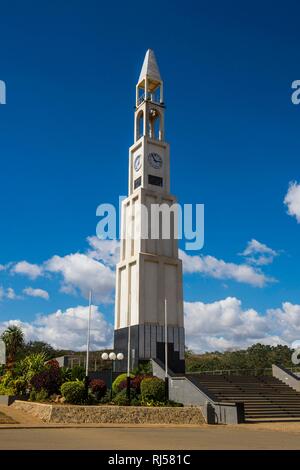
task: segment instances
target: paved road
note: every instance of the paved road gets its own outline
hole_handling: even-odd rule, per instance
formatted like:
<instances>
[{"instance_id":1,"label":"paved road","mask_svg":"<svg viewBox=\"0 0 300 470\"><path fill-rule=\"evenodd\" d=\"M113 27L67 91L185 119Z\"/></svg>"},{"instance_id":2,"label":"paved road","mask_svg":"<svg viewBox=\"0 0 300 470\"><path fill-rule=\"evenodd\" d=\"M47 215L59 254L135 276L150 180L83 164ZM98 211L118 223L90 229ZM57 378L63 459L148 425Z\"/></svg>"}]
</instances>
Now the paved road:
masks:
<instances>
[{"instance_id":1,"label":"paved road","mask_svg":"<svg viewBox=\"0 0 300 470\"><path fill-rule=\"evenodd\" d=\"M17 449L21 450L36 449L78 449L82 450L89 449L97 450L110 449L114 450L131 449L139 450L144 449L175 449L179 450L184 449L300 449L300 434L296 432L273 431L262 429L253 429L224 426L206 426L199 428L87 428L57 429L0 429L0 449Z\"/></svg>"}]
</instances>

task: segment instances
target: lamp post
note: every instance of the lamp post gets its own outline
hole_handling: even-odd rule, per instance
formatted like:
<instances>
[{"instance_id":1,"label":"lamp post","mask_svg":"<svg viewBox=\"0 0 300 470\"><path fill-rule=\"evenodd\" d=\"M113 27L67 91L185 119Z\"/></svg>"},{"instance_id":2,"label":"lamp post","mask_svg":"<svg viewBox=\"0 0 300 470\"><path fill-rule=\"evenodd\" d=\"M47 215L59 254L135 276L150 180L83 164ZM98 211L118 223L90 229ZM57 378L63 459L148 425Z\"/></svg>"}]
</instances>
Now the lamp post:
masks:
<instances>
[{"instance_id":1,"label":"lamp post","mask_svg":"<svg viewBox=\"0 0 300 470\"><path fill-rule=\"evenodd\" d=\"M123 353L118 353L113 352L109 353L103 353L101 356L102 360L107 361L105 360L109 360L112 362L111 373L111 378L110 399L112 399L112 388L113 380L114 364L116 360L118 360L120 361L124 359L124 357Z\"/></svg>"},{"instance_id":2,"label":"lamp post","mask_svg":"<svg viewBox=\"0 0 300 470\"><path fill-rule=\"evenodd\" d=\"M89 379L88 375L89 371L89 359L90 341L90 337L91 321L91 317L92 297L92 292L90 289L89 296L89 305L88 318L87 337L87 342L86 361L85 381L85 389L87 397L88 395L88 391Z\"/></svg>"}]
</instances>

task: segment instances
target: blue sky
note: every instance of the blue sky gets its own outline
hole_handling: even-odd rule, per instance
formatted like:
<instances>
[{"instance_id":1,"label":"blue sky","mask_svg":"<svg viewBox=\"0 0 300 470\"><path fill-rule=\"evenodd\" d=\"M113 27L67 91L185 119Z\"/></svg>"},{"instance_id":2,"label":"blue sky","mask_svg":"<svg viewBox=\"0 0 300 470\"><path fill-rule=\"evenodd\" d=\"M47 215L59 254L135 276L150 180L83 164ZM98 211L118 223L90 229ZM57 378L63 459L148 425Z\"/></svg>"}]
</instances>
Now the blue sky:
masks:
<instances>
[{"instance_id":1,"label":"blue sky","mask_svg":"<svg viewBox=\"0 0 300 470\"><path fill-rule=\"evenodd\" d=\"M200 253L187 253L200 259L186 259L184 284L188 344L198 350L244 346L258 340L289 343L300 338L299 245L300 198L297 183L289 194L289 204L283 204L291 182L300 182L299 141L300 107L291 103L291 82L300 78L299 25L300 6L297 1L277 2L236 2L164 1L148 10L139 2L58 1L46 2L16 0L11 2L2 1L0 8L1 79L7 83L7 105L0 105L0 207L1 213L0 250L0 325L6 326L8 320L21 320L28 337L45 339L60 347L69 340L61 332L67 319L78 318L77 332L84 325L86 298L89 278L98 292L94 316L105 331L100 338L94 331L94 347L109 343L113 314L113 263L108 260L108 252L116 258L116 246L100 247L91 256L90 251L97 222L96 208L102 201L117 204L119 195L127 194L128 148L133 142L133 113L135 86L146 49L154 49L165 85L166 117L166 139L171 145L171 188L182 203L205 203L205 246ZM268 264L257 265L240 255L252 239L260 243L250 245L256 257L269 247ZM75 333L70 346L80 348L84 342ZM216 329L206 326L212 315L220 325ZM257 274L263 276L260 287L255 280ZM24 260L37 268L19 265ZM69 274L79 266L76 278ZM94 285L96 275L102 279Z\"/></svg>"}]
</instances>

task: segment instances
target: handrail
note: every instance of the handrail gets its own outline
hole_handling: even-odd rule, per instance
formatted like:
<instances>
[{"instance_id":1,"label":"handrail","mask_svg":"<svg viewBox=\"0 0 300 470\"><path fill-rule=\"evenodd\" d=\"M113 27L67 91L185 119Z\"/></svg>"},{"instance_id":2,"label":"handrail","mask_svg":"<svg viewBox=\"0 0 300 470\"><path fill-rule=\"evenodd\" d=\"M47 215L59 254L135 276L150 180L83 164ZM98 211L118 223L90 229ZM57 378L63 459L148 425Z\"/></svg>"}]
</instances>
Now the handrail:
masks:
<instances>
[{"instance_id":1,"label":"handrail","mask_svg":"<svg viewBox=\"0 0 300 470\"><path fill-rule=\"evenodd\" d=\"M155 96L150 97L152 96L151 95L147 97L145 96L147 95L143 94L137 99L137 106L138 106L143 102L148 100L153 103L162 105L162 103L159 98L155 98Z\"/></svg>"},{"instance_id":2,"label":"handrail","mask_svg":"<svg viewBox=\"0 0 300 470\"><path fill-rule=\"evenodd\" d=\"M215 375L241 375L250 376L263 375L266 371L267 375L272 375L269 373L272 373L272 368L257 368L255 369L224 369L206 370L192 371L188 371L188 374L193 374L198 375L202 374ZM295 372L300 372L300 367L285 368L282 366L278 366L283 369L284 369L290 373L295 374ZM299 379L299 376L295 376L298 377Z\"/></svg>"},{"instance_id":3,"label":"handrail","mask_svg":"<svg viewBox=\"0 0 300 470\"><path fill-rule=\"evenodd\" d=\"M294 373L295 369L299 369L298 372L300 371L300 368L287 368L283 366L278 364L275 364L273 365L280 369L284 372L292 376L295 380L300 381L300 377Z\"/></svg>"},{"instance_id":4,"label":"handrail","mask_svg":"<svg viewBox=\"0 0 300 470\"><path fill-rule=\"evenodd\" d=\"M262 369L257 368L258 369L218 369L212 370L188 371L188 374L193 374L198 375L202 374L215 375L250 375L248 376L255 375L261 375L261 373L267 371L272 372L272 368L260 368Z\"/></svg>"}]
</instances>

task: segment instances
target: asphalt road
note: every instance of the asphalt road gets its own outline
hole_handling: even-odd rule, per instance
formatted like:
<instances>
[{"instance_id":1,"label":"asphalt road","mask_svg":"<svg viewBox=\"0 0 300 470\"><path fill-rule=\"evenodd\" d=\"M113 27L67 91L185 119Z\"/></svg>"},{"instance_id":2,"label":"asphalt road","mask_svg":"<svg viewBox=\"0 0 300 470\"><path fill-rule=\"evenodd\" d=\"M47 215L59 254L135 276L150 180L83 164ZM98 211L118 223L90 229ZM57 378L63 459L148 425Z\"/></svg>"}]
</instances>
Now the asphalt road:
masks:
<instances>
[{"instance_id":1,"label":"asphalt road","mask_svg":"<svg viewBox=\"0 0 300 470\"><path fill-rule=\"evenodd\" d=\"M223 426L207 426L200 428L98 428L40 429L0 429L0 449L10 450L14 449L23 450L40 450L44 449L55 450L67 449L92 450L115 450L134 449L138 450L147 449L159 450L168 449L172 450L199 449L300 449L300 434L296 432L271 431L262 429L252 429Z\"/></svg>"}]
</instances>

